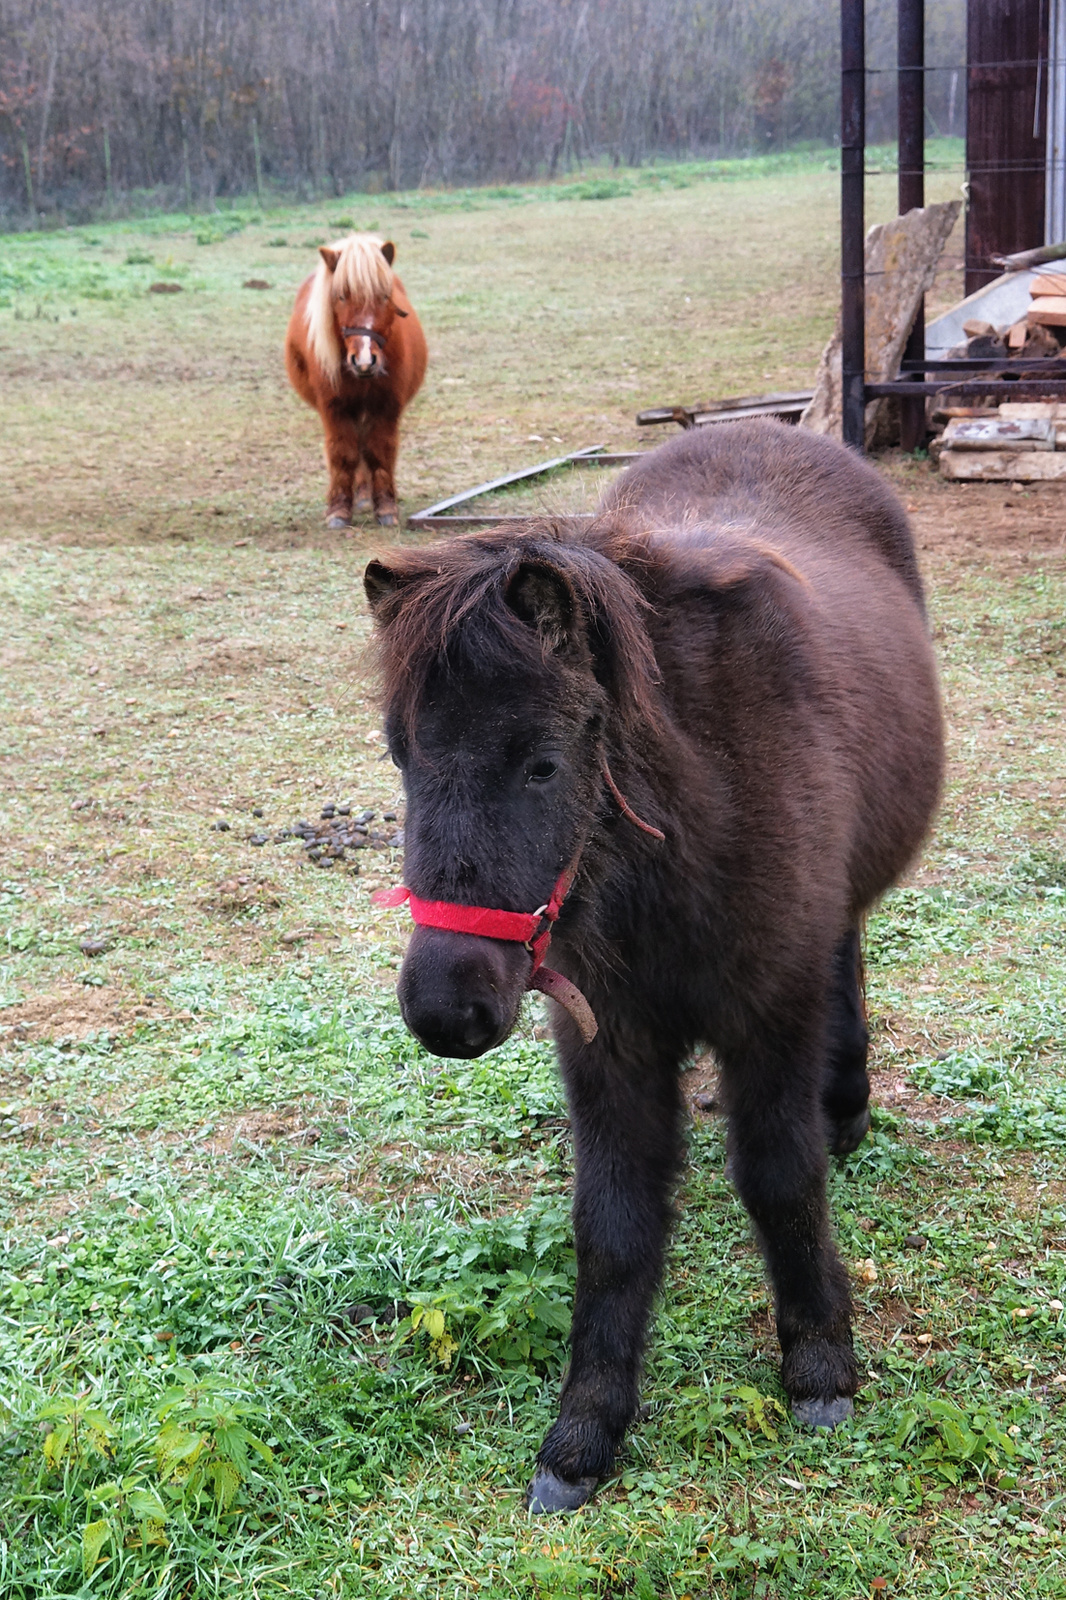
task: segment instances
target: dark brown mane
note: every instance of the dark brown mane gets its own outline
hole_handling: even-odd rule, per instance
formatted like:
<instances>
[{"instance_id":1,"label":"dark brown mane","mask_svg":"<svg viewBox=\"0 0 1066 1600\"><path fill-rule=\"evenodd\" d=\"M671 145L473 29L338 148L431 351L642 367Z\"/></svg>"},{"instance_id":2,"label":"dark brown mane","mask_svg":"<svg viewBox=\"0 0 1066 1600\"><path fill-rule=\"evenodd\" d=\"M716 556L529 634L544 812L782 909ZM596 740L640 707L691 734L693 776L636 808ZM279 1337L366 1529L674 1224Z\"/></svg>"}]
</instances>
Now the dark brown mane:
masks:
<instances>
[{"instance_id":1,"label":"dark brown mane","mask_svg":"<svg viewBox=\"0 0 1066 1600\"><path fill-rule=\"evenodd\" d=\"M617 516L596 526L559 519L521 527L506 525L467 535L428 548L391 550L382 555L395 586L377 608L377 653L387 707L409 728L434 667L445 661L486 674L511 674L517 662L542 663L548 655L541 637L508 603L508 587L522 567L542 567L562 576L572 593L592 668L607 691L622 727L659 722L659 710L652 688L660 676L644 620L649 604L627 572L647 563L648 555L640 539L619 529Z\"/></svg>"}]
</instances>

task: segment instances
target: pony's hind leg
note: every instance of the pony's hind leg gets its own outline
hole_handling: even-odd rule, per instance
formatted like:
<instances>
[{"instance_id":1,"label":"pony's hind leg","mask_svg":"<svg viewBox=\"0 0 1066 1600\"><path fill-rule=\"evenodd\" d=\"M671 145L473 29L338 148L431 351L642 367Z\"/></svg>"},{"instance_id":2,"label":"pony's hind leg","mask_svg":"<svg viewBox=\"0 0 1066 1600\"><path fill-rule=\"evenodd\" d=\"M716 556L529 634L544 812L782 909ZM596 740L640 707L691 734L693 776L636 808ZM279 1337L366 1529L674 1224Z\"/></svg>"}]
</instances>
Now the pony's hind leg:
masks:
<instances>
[{"instance_id":1,"label":"pony's hind leg","mask_svg":"<svg viewBox=\"0 0 1066 1600\"><path fill-rule=\"evenodd\" d=\"M819 1095L822 1076L821 1027L816 1041L785 1051L782 1042L796 1031L784 1018L770 1040L749 1042L735 1057L722 1051L723 1080L728 1102L731 1177L754 1224L774 1290L784 1386L798 1421L829 1429L850 1415L858 1381L850 1327L851 1303L846 1273L830 1234L826 1194L827 1157Z\"/></svg>"},{"instance_id":2,"label":"pony's hind leg","mask_svg":"<svg viewBox=\"0 0 1066 1600\"><path fill-rule=\"evenodd\" d=\"M672 1193L683 1150L677 1052L671 1055L647 1041L607 1045L605 1017L601 1014L601 1033L591 1045L582 1046L569 1019L558 1026L559 1053L567 1088L575 1153L574 1231L578 1270L571 1339L571 1363L561 1396L559 1418L545 1438L527 1499L531 1512L577 1509L610 1471L618 1445L637 1410L640 1370L651 1304L660 1279L671 1210Z\"/></svg>"},{"instance_id":3,"label":"pony's hind leg","mask_svg":"<svg viewBox=\"0 0 1066 1600\"><path fill-rule=\"evenodd\" d=\"M858 1147L870 1126L869 1099L870 1087L867 1071L869 1037L865 1007L861 943L859 929L851 928L841 941L835 953L833 981L830 993L826 1073L822 1096L829 1149L836 1156L847 1155Z\"/></svg>"}]
</instances>

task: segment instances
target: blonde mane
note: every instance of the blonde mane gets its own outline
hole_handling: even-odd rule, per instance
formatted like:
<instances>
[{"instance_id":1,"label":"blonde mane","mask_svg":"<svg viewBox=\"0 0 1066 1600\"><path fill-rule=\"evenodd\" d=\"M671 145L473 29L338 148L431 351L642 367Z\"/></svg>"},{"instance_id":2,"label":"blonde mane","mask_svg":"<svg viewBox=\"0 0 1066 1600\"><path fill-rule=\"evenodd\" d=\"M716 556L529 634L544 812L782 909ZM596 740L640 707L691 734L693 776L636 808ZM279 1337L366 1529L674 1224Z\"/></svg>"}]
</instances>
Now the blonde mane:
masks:
<instances>
[{"instance_id":1,"label":"blonde mane","mask_svg":"<svg viewBox=\"0 0 1066 1600\"><path fill-rule=\"evenodd\" d=\"M313 280L307 304L306 317L310 347L318 363L335 389L338 385L342 359L342 349L336 326L333 303L339 299L349 299L367 305L390 298L395 275L382 253L383 239L374 233L351 234L327 246L339 257L335 270L331 272L325 261L320 258Z\"/></svg>"}]
</instances>

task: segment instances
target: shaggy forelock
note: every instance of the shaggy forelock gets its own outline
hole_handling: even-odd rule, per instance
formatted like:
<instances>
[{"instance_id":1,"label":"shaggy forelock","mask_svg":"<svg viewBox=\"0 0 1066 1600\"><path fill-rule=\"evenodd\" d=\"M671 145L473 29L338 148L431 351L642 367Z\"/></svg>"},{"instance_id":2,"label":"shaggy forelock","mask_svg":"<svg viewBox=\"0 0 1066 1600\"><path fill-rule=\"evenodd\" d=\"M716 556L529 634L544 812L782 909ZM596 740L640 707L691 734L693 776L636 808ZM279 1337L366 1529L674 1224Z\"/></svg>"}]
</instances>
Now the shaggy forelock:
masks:
<instances>
[{"instance_id":1,"label":"shaggy forelock","mask_svg":"<svg viewBox=\"0 0 1066 1600\"><path fill-rule=\"evenodd\" d=\"M660 676L643 618L647 603L634 581L617 563L623 551L614 529L548 520L530 529L505 526L460 537L434 547L386 552L380 559L395 577L395 588L376 605L377 651L386 708L410 732L431 675L439 665L503 677L519 668L535 671L552 668L553 654L534 627L521 619L507 602L508 586L520 567L528 563L557 571L567 582L577 603L579 632L586 648L582 664L600 680L623 727L638 721L655 723L659 716L654 686ZM642 548L623 539L624 553L633 564L646 558ZM566 663L577 664L573 650L563 653Z\"/></svg>"},{"instance_id":2,"label":"shaggy forelock","mask_svg":"<svg viewBox=\"0 0 1066 1600\"><path fill-rule=\"evenodd\" d=\"M393 269L382 254L384 240L376 234L364 233L350 235L327 246L340 257L332 273L324 260L319 260L307 304L306 315L310 346L320 366L336 388L341 368L342 354L333 305L339 299L348 299L367 305L388 299L392 293L394 281Z\"/></svg>"}]
</instances>

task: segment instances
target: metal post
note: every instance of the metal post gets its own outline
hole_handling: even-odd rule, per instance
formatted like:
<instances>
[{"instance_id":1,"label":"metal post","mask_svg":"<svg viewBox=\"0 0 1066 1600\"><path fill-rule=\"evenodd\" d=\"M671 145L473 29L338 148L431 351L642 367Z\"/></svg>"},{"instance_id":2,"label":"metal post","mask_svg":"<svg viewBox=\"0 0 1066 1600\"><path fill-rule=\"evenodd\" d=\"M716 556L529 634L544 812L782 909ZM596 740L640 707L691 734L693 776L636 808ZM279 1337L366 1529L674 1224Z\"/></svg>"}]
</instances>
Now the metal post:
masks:
<instances>
[{"instance_id":1,"label":"metal post","mask_svg":"<svg viewBox=\"0 0 1066 1600\"><path fill-rule=\"evenodd\" d=\"M1045 243L1054 244L1066 239L1066 0L1051 0L1049 22L1047 88Z\"/></svg>"},{"instance_id":2,"label":"metal post","mask_svg":"<svg viewBox=\"0 0 1066 1600\"><path fill-rule=\"evenodd\" d=\"M842 331L842 436L845 443L863 451L865 434L864 219L865 108L865 0L841 0L841 309Z\"/></svg>"},{"instance_id":3,"label":"metal post","mask_svg":"<svg viewBox=\"0 0 1066 1600\"><path fill-rule=\"evenodd\" d=\"M900 215L913 208L924 205L924 0L898 0L898 135L899 147L898 202Z\"/></svg>"},{"instance_id":4,"label":"metal post","mask_svg":"<svg viewBox=\"0 0 1066 1600\"><path fill-rule=\"evenodd\" d=\"M898 209L901 216L912 208L924 207L924 0L898 0ZM901 446L904 451L913 451L925 442L926 424L924 399L900 400ZM924 298L920 305L904 351L904 360L921 360L925 354L925 316Z\"/></svg>"}]
</instances>

